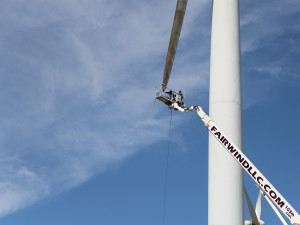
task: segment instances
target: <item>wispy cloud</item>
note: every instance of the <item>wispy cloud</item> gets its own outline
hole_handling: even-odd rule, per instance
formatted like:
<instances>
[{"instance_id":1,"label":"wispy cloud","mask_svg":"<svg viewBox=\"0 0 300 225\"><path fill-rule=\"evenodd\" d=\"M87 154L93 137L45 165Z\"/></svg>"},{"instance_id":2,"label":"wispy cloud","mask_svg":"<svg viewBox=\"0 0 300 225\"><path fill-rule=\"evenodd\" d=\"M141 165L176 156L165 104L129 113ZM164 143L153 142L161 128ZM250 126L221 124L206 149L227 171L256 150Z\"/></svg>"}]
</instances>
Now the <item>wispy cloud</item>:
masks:
<instances>
[{"instance_id":1,"label":"wispy cloud","mask_svg":"<svg viewBox=\"0 0 300 225\"><path fill-rule=\"evenodd\" d=\"M241 3L241 22L242 40L243 42L242 47L242 51L245 52L253 51L262 46L264 41L273 40L277 38L287 32L295 32L295 24L292 20L298 17L300 8L298 0L290 0L282 2L283 1L273 0L273 1L269 1L255 2L247 1Z\"/></svg>"},{"instance_id":2,"label":"wispy cloud","mask_svg":"<svg viewBox=\"0 0 300 225\"><path fill-rule=\"evenodd\" d=\"M19 158L6 157L2 157L1 164L1 173L0 175L1 179L0 184L0 188L1 192L0 197L2 203L0 209L2 215L9 213L15 210L28 204L27 202L33 202L48 194L49 192L49 188L42 178L31 169L25 166L28 163L22 162Z\"/></svg>"},{"instance_id":3,"label":"wispy cloud","mask_svg":"<svg viewBox=\"0 0 300 225\"><path fill-rule=\"evenodd\" d=\"M32 1L30 5L25 1L20 0L12 2L6 0L0 11L0 23L5 32L0 37L1 60L0 99L1 106L0 114L1 164L0 185L1 199L0 216L7 214L50 195L56 194L82 183L94 175L105 170L127 158L147 145L166 138L168 123L164 123L165 116L157 116L160 107L153 109L154 86L160 82L162 75L162 64L164 60L175 8L174 1L141 2L137 1L59 1ZM189 9L182 40L192 31L192 25L198 14L196 9L200 9L208 1L197 2ZM178 58L182 63L182 74L187 69L186 80L194 80L195 75L186 63L187 58ZM199 78L196 83L208 82ZM177 82L185 82L178 75ZM192 86L186 82L186 87Z\"/></svg>"},{"instance_id":4,"label":"wispy cloud","mask_svg":"<svg viewBox=\"0 0 300 225\"><path fill-rule=\"evenodd\" d=\"M297 22L299 19L300 6L297 0L280 1L276 0L270 1L241 1L241 29L242 65L244 88L244 99L247 99L244 102L246 107L253 105L258 102L263 101L268 98L269 91L276 85L278 81L285 82L289 82L294 79L299 79L299 65L296 60L300 57L299 44L300 30Z\"/></svg>"}]
</instances>

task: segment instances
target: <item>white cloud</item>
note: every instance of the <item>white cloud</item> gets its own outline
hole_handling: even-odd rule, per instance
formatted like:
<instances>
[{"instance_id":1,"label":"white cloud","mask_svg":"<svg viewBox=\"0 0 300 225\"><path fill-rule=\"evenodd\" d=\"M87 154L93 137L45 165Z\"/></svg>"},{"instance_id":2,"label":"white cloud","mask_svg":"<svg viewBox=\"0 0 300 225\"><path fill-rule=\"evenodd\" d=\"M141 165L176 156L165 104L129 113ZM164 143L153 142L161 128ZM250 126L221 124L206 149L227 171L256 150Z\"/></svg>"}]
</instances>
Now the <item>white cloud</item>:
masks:
<instances>
[{"instance_id":1,"label":"white cloud","mask_svg":"<svg viewBox=\"0 0 300 225\"><path fill-rule=\"evenodd\" d=\"M0 175L1 179L0 184L0 198L2 203L0 207L1 215L6 214L11 212L21 207L26 206L29 202L33 202L43 197L49 193L49 188L42 178L32 170L25 166L26 162L22 162L19 158L6 157L2 157L0 169L1 171Z\"/></svg>"},{"instance_id":2,"label":"white cloud","mask_svg":"<svg viewBox=\"0 0 300 225\"><path fill-rule=\"evenodd\" d=\"M257 3L258 2L249 1L241 2L241 18L242 44L242 52L245 53L250 52L256 50L261 47L263 41L267 41L278 37L285 33L289 29L294 29L295 25L292 15L297 16L300 10L300 6L298 0L294 0L282 1L274 0L272 1L264 1Z\"/></svg>"},{"instance_id":3,"label":"white cloud","mask_svg":"<svg viewBox=\"0 0 300 225\"><path fill-rule=\"evenodd\" d=\"M82 183L95 174L106 170L132 155L147 145L167 138L168 123L164 122L169 115L157 117L159 110L164 107L157 104L154 108L154 86L160 82L162 75L162 62L165 56L175 9L174 1L141 2L137 1L62 1L32 1L29 6L25 0L9 1L0 10L0 24L5 28L5 35L0 38L1 57L6 59L0 63L1 81L0 102L3 107L0 112L1 153L4 161L1 165L0 184L1 202L7 202L0 207L0 216L14 211L50 195L56 194ZM192 31L191 26L200 9L207 1L192 3L183 33L183 38ZM193 72L184 78L174 78L188 87L193 87L185 81L196 78L193 70L186 64L187 58L182 58L182 71ZM198 79L196 83L201 85L203 79Z\"/></svg>"}]
</instances>

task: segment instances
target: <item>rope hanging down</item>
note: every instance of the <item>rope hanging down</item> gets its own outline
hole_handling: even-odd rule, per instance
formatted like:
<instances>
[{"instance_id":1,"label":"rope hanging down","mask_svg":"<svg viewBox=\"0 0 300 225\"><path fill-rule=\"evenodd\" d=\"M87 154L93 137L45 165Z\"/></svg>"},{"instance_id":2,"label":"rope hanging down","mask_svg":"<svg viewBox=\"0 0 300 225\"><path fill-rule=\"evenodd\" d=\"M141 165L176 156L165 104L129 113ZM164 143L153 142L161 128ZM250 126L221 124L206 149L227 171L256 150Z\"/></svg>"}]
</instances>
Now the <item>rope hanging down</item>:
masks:
<instances>
[{"instance_id":1,"label":"rope hanging down","mask_svg":"<svg viewBox=\"0 0 300 225\"><path fill-rule=\"evenodd\" d=\"M174 110L170 110L171 114L170 113L170 118L169 135L168 145L167 154L166 164L165 175L165 182L164 193L163 210L163 225L165 225L165 221L166 207L166 203L167 189L168 173L169 160L170 150L170 145L171 129L172 115L172 111Z\"/></svg>"}]
</instances>

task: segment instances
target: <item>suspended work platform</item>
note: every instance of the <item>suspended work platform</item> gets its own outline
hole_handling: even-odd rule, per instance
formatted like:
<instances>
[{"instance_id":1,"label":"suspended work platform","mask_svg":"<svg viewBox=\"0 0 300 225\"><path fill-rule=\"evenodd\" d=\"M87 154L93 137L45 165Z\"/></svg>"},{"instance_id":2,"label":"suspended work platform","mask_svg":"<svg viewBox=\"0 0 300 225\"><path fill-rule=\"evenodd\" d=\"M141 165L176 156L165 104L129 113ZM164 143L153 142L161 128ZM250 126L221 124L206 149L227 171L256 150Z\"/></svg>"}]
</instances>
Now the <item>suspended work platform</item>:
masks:
<instances>
[{"instance_id":1,"label":"suspended work platform","mask_svg":"<svg viewBox=\"0 0 300 225\"><path fill-rule=\"evenodd\" d=\"M155 90L156 96L155 97L156 99L161 101L170 107L173 103L177 103L179 106L183 107L185 106L184 101L184 97L181 91L178 92L178 93L170 89L166 88L165 87L164 91L161 85L157 86L156 85Z\"/></svg>"}]
</instances>

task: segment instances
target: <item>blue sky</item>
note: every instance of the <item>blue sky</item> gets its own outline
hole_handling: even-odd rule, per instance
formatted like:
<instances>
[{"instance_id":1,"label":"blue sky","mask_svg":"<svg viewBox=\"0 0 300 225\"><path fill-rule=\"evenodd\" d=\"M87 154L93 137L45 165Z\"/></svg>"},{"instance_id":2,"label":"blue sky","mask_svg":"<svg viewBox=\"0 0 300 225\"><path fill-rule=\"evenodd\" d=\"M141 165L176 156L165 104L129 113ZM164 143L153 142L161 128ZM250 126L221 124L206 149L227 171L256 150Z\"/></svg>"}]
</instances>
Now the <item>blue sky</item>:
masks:
<instances>
[{"instance_id":1,"label":"blue sky","mask_svg":"<svg viewBox=\"0 0 300 225\"><path fill-rule=\"evenodd\" d=\"M96 224L115 225L145 225L162 224L166 158L168 138L170 111L159 102L154 103L154 86L161 83L164 63L176 4L176 0L154 1L89 0L83 1L75 0L13 1L3 0L0 4L0 105L0 223L6 225L35 224L52 225ZM299 141L300 49L300 0L270 1L240 0L244 126L244 152L298 212L300 211L299 178ZM207 224L207 151L208 133L195 113L183 114L174 112L172 124L166 207L166 224ZM187 7L186 16L169 86L175 89L185 89L187 105L201 105L208 113L208 99L211 14L211 0L190 0ZM264 199L262 217L266 224L281 224ZM251 198L255 201L258 193L254 183L245 174L245 182ZM245 219L249 217L245 206Z\"/></svg>"}]
</instances>

